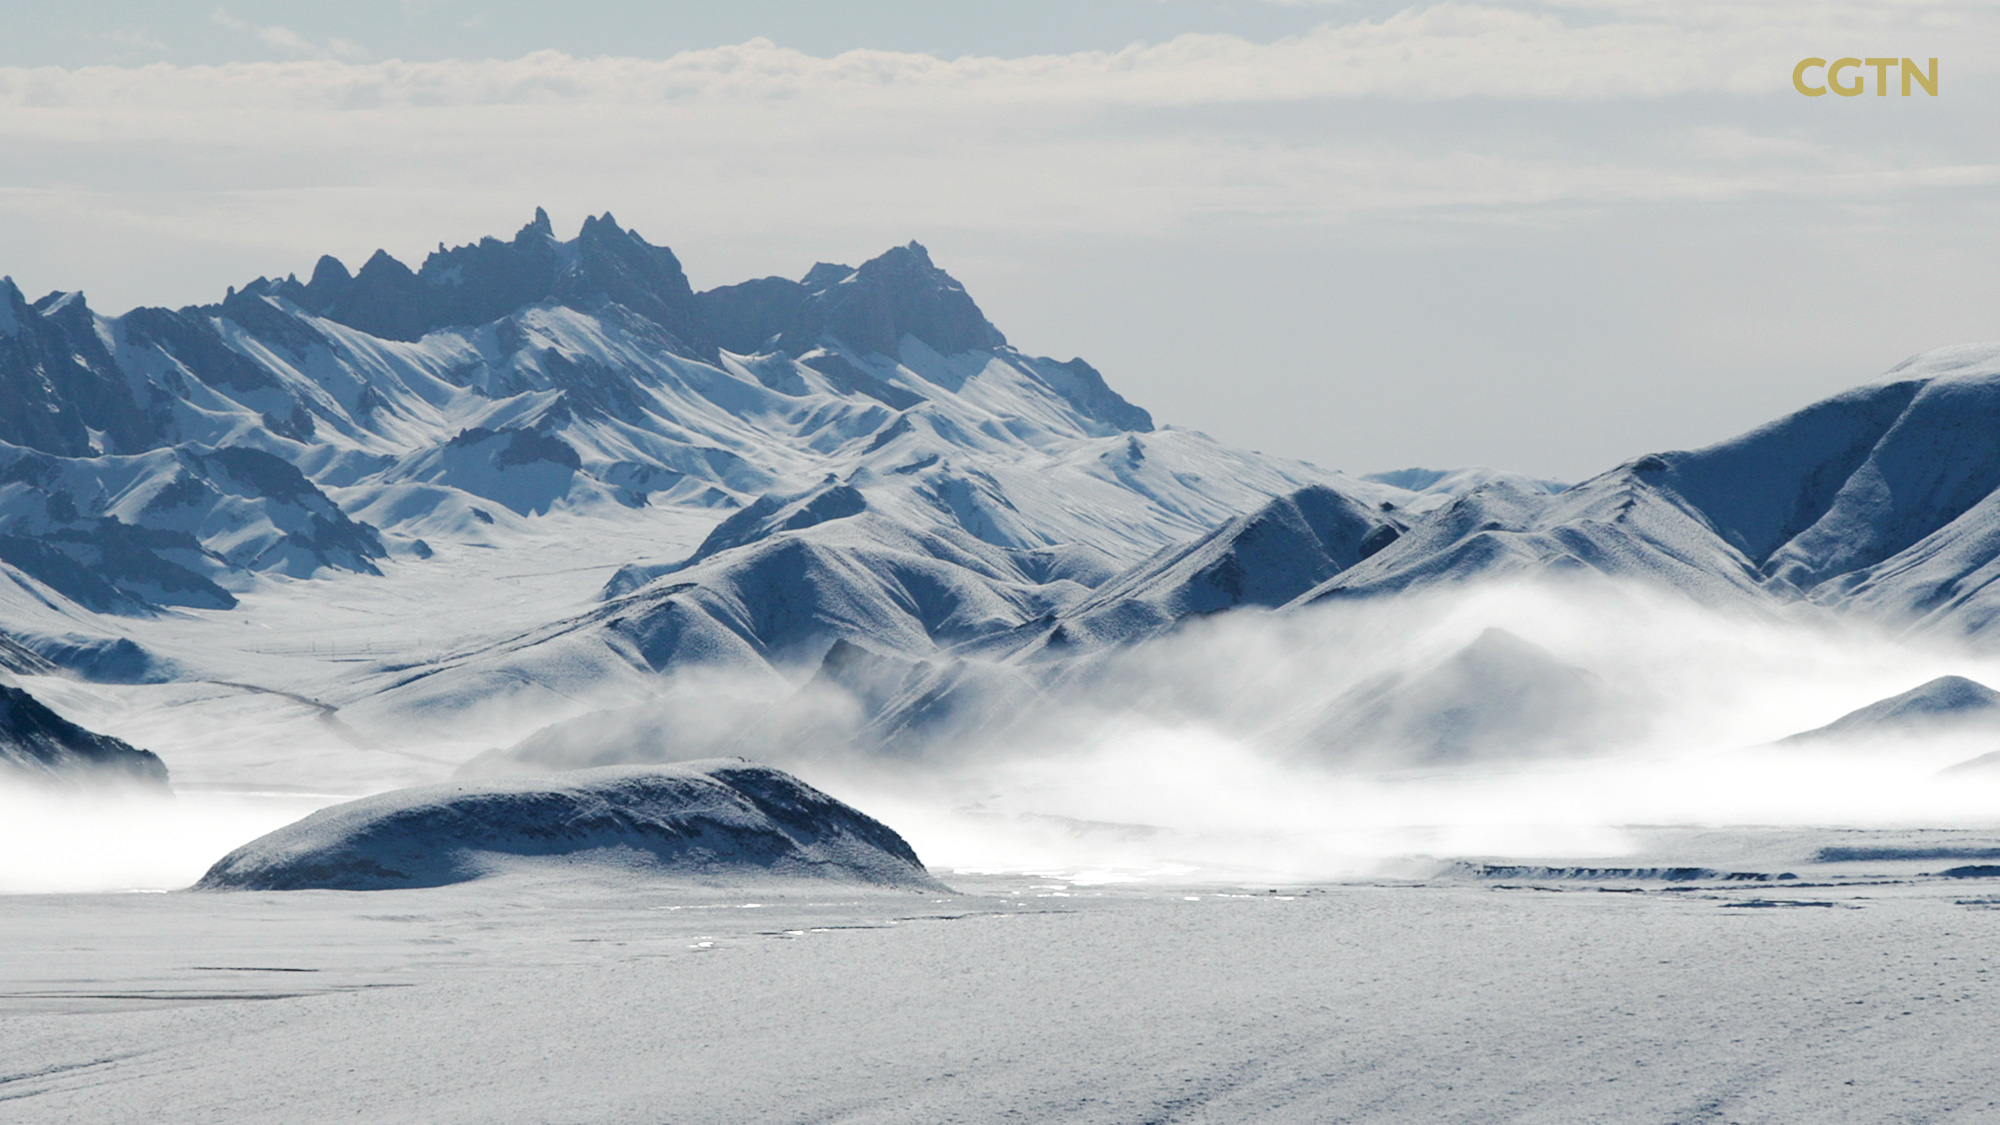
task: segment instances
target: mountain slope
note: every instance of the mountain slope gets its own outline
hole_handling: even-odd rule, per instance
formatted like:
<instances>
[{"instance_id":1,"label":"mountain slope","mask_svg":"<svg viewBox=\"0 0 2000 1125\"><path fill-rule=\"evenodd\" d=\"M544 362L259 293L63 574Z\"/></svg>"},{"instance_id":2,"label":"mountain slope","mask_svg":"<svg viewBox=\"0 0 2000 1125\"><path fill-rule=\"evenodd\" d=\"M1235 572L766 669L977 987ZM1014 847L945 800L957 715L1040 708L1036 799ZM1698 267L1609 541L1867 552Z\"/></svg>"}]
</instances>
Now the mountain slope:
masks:
<instances>
[{"instance_id":1,"label":"mountain slope","mask_svg":"<svg viewBox=\"0 0 2000 1125\"><path fill-rule=\"evenodd\" d=\"M1408 525L1393 507L1321 483L1277 497L1256 510L1228 520L1194 540L1168 548L1097 587L1077 604L985 648L986 652L1030 651L1059 659L1146 639L1191 618L1247 606L1275 609L1393 543Z\"/></svg>"},{"instance_id":2,"label":"mountain slope","mask_svg":"<svg viewBox=\"0 0 2000 1125\"><path fill-rule=\"evenodd\" d=\"M165 792L169 776L159 757L113 737L89 731L65 719L19 688L0 685L0 777L64 784L126 784Z\"/></svg>"},{"instance_id":3,"label":"mountain slope","mask_svg":"<svg viewBox=\"0 0 2000 1125\"><path fill-rule=\"evenodd\" d=\"M1779 744L1828 742L1832 743L1870 739L1991 732L2000 734L2000 693L1966 677L1948 675L1937 678L1904 692L1852 711L1829 724L1782 739Z\"/></svg>"},{"instance_id":4,"label":"mountain slope","mask_svg":"<svg viewBox=\"0 0 2000 1125\"><path fill-rule=\"evenodd\" d=\"M1645 456L1551 496L1524 490L1503 479L1474 489L1437 509L1389 549L1312 590L1300 602L1422 589L1478 578L1586 571L1676 589L1709 603L1804 601L1863 613L1893 622L1966 634L1984 633L2000 611L2000 592L1992 589L2000 555L2000 346L1974 345L1930 352L1906 362L1876 383L1836 395L1736 438L1699 450Z\"/></svg>"}]
</instances>

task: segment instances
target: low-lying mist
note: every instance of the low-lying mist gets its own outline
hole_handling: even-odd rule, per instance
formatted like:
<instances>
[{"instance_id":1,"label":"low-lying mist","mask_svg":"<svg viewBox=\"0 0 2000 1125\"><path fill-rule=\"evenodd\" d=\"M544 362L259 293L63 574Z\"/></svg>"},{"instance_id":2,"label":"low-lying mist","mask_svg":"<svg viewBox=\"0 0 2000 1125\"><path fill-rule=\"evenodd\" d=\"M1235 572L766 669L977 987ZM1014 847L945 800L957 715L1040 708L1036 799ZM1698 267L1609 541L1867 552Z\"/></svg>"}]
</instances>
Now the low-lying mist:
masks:
<instances>
[{"instance_id":1,"label":"low-lying mist","mask_svg":"<svg viewBox=\"0 0 2000 1125\"><path fill-rule=\"evenodd\" d=\"M1007 669L885 659L815 676L784 700L714 675L685 676L652 703L557 724L468 772L740 754L789 769L895 826L939 870L1034 870L1074 878L1303 879L1430 870L1442 856L1614 858L1638 846L1630 825L1976 826L2000 823L2000 771L1939 772L2000 747L2000 720L1949 729L1887 729L1838 741L1771 744L1947 674L2000 685L2000 659L1948 640L1913 640L1811 608L1713 610L1657 591L1585 581L1490 587L1431 597L1338 604L1295 613L1238 612L1200 621L1135 648L1071 662L1039 683Z\"/></svg>"},{"instance_id":2,"label":"low-lying mist","mask_svg":"<svg viewBox=\"0 0 2000 1125\"><path fill-rule=\"evenodd\" d=\"M233 793L185 793L163 796L130 791L60 790L38 785L0 784L0 894L151 891L186 888L229 850L329 803L331 798L296 795Z\"/></svg>"},{"instance_id":3,"label":"low-lying mist","mask_svg":"<svg viewBox=\"0 0 2000 1125\"><path fill-rule=\"evenodd\" d=\"M1459 590L1453 594L1344 603L1287 613L1241 611L1199 621L1133 648L1034 663L902 659L847 645L776 692L773 678L693 669L666 680L650 702L563 719L465 764L462 777L737 754L787 769L897 828L936 871L1026 871L1075 880L1289 881L1433 871L1444 858L1610 859L1643 846L1634 826L1988 827L2000 823L2000 768L1940 772L2000 748L2000 716L1976 714L1947 725L1889 725L1832 739L1783 740L1948 674L2000 687L2000 658L1950 639L1914 638L1808 607L1714 609L1650 589L1576 581ZM0 892L184 887L227 851L330 800L183 793L173 800L61 798L0 791ZM262 747L257 780L270 781L282 748Z\"/></svg>"}]
</instances>

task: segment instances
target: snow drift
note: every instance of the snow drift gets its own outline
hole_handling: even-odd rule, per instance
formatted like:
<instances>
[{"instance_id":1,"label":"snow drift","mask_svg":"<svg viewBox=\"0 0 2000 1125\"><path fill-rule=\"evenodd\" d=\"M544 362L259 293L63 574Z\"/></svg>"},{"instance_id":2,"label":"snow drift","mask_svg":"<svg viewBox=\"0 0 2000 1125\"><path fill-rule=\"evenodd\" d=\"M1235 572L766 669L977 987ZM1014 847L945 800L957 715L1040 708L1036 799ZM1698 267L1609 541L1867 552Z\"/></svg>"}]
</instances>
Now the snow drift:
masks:
<instances>
[{"instance_id":1,"label":"snow drift","mask_svg":"<svg viewBox=\"0 0 2000 1125\"><path fill-rule=\"evenodd\" d=\"M713 883L761 879L822 880L928 890L940 889L906 842L887 826L780 771L738 759L713 759L652 768L612 767L553 777L415 787L336 805L238 848L213 866L195 886L207 890L385 889L453 884L496 874L529 857L555 857Z\"/></svg>"}]
</instances>

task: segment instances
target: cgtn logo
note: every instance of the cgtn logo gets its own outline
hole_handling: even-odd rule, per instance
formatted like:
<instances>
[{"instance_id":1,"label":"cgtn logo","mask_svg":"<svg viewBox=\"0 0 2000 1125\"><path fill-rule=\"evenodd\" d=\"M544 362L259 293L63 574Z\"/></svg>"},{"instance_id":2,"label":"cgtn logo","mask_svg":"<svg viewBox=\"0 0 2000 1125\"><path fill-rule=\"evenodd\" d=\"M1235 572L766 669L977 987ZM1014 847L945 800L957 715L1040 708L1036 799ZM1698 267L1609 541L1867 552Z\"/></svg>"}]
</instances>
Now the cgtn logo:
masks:
<instances>
[{"instance_id":1,"label":"cgtn logo","mask_svg":"<svg viewBox=\"0 0 2000 1125\"><path fill-rule=\"evenodd\" d=\"M1875 94L1887 97L1890 85L1889 68L1899 68L1901 96L1911 96L1913 84L1930 96L1938 95L1938 59L1929 58L1927 68L1919 69L1915 60L1909 58L1877 57L1863 58L1845 57L1830 62L1814 57L1801 60L1794 68L1792 79L1795 88L1807 97L1823 96L1830 91L1845 98L1863 94L1866 67L1874 70ZM1809 85L1809 71L1823 68L1825 86ZM1856 72L1850 84L1842 78L1848 71Z\"/></svg>"}]
</instances>

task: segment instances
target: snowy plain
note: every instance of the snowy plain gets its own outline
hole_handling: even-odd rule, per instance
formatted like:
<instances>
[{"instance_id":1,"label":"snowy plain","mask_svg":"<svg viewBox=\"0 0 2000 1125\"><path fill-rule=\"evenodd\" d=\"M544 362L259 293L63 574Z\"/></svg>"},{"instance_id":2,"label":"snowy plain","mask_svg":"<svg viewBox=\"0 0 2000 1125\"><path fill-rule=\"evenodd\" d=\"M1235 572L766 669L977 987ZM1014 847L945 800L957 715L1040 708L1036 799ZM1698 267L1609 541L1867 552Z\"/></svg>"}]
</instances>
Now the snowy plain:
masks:
<instances>
[{"instance_id":1,"label":"snowy plain","mask_svg":"<svg viewBox=\"0 0 2000 1125\"><path fill-rule=\"evenodd\" d=\"M737 891L527 874L473 886L421 891L22 897L0 915L7 1059L0 1067L0 1105L9 1121L754 1122L855 1121L1919 1121L1987 1119L1997 1111L1988 1048L2000 1026L2000 898L1970 881L1913 874L1950 861L1798 864L1855 834L1754 832L1653 840L1659 855L1792 862L1785 883L1444 876L1275 888L1080 884L1017 876L957 877L959 895L872 894L780 885ZM2000 851L2000 834L1930 833L1895 836L1904 848Z\"/></svg>"}]
</instances>

